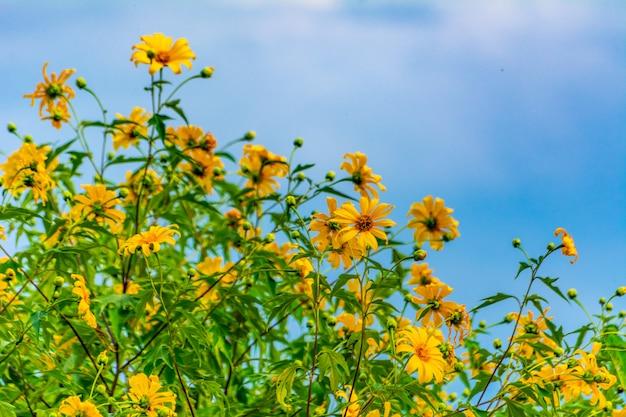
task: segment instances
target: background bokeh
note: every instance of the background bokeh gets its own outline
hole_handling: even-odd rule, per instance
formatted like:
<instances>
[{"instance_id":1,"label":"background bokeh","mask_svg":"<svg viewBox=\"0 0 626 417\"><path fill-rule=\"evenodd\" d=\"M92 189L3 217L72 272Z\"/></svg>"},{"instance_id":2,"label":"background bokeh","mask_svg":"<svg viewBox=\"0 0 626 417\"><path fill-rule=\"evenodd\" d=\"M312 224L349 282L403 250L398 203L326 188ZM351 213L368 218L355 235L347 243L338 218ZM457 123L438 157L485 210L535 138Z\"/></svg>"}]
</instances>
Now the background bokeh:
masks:
<instances>
[{"instance_id":1,"label":"background bokeh","mask_svg":"<svg viewBox=\"0 0 626 417\"><path fill-rule=\"evenodd\" d=\"M275 152L287 153L295 136L302 136L306 142L300 159L319 162L314 174L321 178L327 169L337 170L344 152L363 150L389 190L382 198L397 205L393 218L402 223L410 203L430 193L444 198L461 222L461 238L429 258L436 275L456 288L455 300L471 304L496 291L518 291L526 284L512 280L519 254L512 249L509 241L518 235L532 254L543 250L556 226L566 227L575 238L581 257L573 267L561 256L550 262L546 273L559 274L563 288L576 287L587 305L625 283L626 267L626 65L626 5L623 1L513 0L435 1L244 0L204 1L49 1L0 1L0 78L3 82L0 104L0 119L17 123L22 132L33 134L37 142L52 142L69 137L70 130L57 131L37 119L37 111L21 96L34 88L45 60L54 71L73 66L99 94L111 112L128 113L133 105L148 106L145 68L135 69L129 61L130 47L142 34L160 31L175 37L187 36L198 57L193 71L210 64L216 68L214 78L183 91L183 103L192 121L213 132L222 143L256 129L259 141ZM574 321L581 315L576 309L555 301L553 309ZM79 97L80 112L87 117L97 115L93 102ZM0 148L5 154L18 146L16 139L3 132Z\"/></svg>"}]
</instances>

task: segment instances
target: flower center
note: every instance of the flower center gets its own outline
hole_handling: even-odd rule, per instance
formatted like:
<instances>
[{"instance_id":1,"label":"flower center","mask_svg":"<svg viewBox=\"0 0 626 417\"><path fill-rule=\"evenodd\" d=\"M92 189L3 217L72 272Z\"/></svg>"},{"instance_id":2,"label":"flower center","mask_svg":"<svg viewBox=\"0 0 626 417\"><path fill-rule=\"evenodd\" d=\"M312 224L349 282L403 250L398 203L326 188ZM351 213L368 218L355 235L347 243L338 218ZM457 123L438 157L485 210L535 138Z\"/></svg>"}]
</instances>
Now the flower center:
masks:
<instances>
[{"instance_id":1,"label":"flower center","mask_svg":"<svg viewBox=\"0 0 626 417\"><path fill-rule=\"evenodd\" d=\"M437 219L432 217L428 217L424 222L424 224L428 230L435 230L437 227Z\"/></svg>"},{"instance_id":2,"label":"flower center","mask_svg":"<svg viewBox=\"0 0 626 417\"><path fill-rule=\"evenodd\" d=\"M530 334L538 334L538 328L536 324L534 323L529 323L525 325L524 328L525 333Z\"/></svg>"},{"instance_id":3,"label":"flower center","mask_svg":"<svg viewBox=\"0 0 626 417\"><path fill-rule=\"evenodd\" d=\"M337 223L332 221L328 221L326 224L329 230L333 231L337 231L340 230L340 225Z\"/></svg>"},{"instance_id":4,"label":"flower center","mask_svg":"<svg viewBox=\"0 0 626 417\"><path fill-rule=\"evenodd\" d=\"M372 229L374 225L373 219L368 215L362 215L356 220L355 224L355 228L361 232L363 232L368 231Z\"/></svg>"},{"instance_id":5,"label":"flower center","mask_svg":"<svg viewBox=\"0 0 626 417\"><path fill-rule=\"evenodd\" d=\"M354 184L359 185L362 183L362 177L361 172L355 172L354 174L353 172L352 178L351 178Z\"/></svg>"},{"instance_id":6,"label":"flower center","mask_svg":"<svg viewBox=\"0 0 626 417\"><path fill-rule=\"evenodd\" d=\"M60 96L62 92L62 87L58 84L51 84L45 89L46 94L50 99L54 99Z\"/></svg>"},{"instance_id":7,"label":"flower center","mask_svg":"<svg viewBox=\"0 0 626 417\"><path fill-rule=\"evenodd\" d=\"M162 64L165 64L169 62L170 60L170 55L168 51L161 51L156 54L155 59L158 62Z\"/></svg>"},{"instance_id":8,"label":"flower center","mask_svg":"<svg viewBox=\"0 0 626 417\"><path fill-rule=\"evenodd\" d=\"M420 345L415 347L415 354L423 361L427 361L430 359L430 355L427 348L422 345Z\"/></svg>"}]
</instances>

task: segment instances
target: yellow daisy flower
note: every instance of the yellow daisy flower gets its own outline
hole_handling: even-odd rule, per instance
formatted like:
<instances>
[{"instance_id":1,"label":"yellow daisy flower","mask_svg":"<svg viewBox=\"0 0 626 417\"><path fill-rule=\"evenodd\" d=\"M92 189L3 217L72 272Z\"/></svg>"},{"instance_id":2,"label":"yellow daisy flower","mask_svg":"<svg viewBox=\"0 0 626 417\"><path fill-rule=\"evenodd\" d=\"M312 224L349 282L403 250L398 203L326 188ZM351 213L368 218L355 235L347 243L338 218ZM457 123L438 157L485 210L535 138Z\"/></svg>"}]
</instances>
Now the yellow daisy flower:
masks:
<instances>
[{"instance_id":1,"label":"yellow daisy flower","mask_svg":"<svg viewBox=\"0 0 626 417\"><path fill-rule=\"evenodd\" d=\"M561 251L565 256L569 256L574 258L569 263L575 263L578 259L578 252L573 239L564 228L560 227L555 230L554 235L557 236L561 236L562 241L561 245L562 245Z\"/></svg>"},{"instance_id":2,"label":"yellow daisy flower","mask_svg":"<svg viewBox=\"0 0 626 417\"><path fill-rule=\"evenodd\" d=\"M59 412L63 415L67 417L102 417L102 414L98 410L96 406L92 402L88 400L83 402L78 396L71 396L65 399L64 399L59 408Z\"/></svg>"},{"instance_id":3,"label":"yellow daisy flower","mask_svg":"<svg viewBox=\"0 0 626 417\"><path fill-rule=\"evenodd\" d=\"M119 113L116 114L116 120L115 129L113 133L113 146L115 150L121 147L127 149L129 146L134 145L138 142L140 138L146 138L148 135L148 128L147 124L152 115L141 107L135 106L131 111L130 115L127 117Z\"/></svg>"},{"instance_id":4,"label":"yellow daisy flower","mask_svg":"<svg viewBox=\"0 0 626 417\"><path fill-rule=\"evenodd\" d=\"M254 189L256 194L261 197L271 194L279 188L279 184L275 177L285 177L288 173L287 158L274 154L261 145L246 144L243 148L243 155L240 161L240 173L248 179L244 187Z\"/></svg>"},{"instance_id":5,"label":"yellow daisy flower","mask_svg":"<svg viewBox=\"0 0 626 417\"><path fill-rule=\"evenodd\" d=\"M128 395L129 399L132 403L133 410L139 411L148 417L171 416L175 416L174 408L175 410L176 395L169 391L161 391L162 387L158 376L152 375L149 377L142 373L129 377L129 390Z\"/></svg>"},{"instance_id":6,"label":"yellow daisy flower","mask_svg":"<svg viewBox=\"0 0 626 417\"><path fill-rule=\"evenodd\" d=\"M51 149L48 145L38 148L34 143L24 143L19 149L9 156L5 163L0 164L0 171L3 171L2 182L2 186L6 189L14 196L19 197L24 190L30 188L32 192L35 201L41 200L44 203L48 200L47 193L54 188L56 184L51 175L58 164L58 160L47 161Z\"/></svg>"},{"instance_id":7,"label":"yellow daisy flower","mask_svg":"<svg viewBox=\"0 0 626 417\"><path fill-rule=\"evenodd\" d=\"M367 156L360 152L344 154L344 158L348 160L343 162L340 167L351 175L351 179L355 186L355 190L359 192L362 197L369 197L378 198L378 193L374 185L375 185L382 191L386 190L385 186L381 183L381 176L373 173L371 167L367 166Z\"/></svg>"},{"instance_id":8,"label":"yellow daisy flower","mask_svg":"<svg viewBox=\"0 0 626 417\"><path fill-rule=\"evenodd\" d=\"M187 39L183 38L177 39L174 43L171 37L166 36L162 33L155 33L150 35L144 35L140 37L141 42L132 47L133 51L131 56L131 60L136 66L139 64L145 64L149 65L149 73L154 74L158 71L166 67L176 74L181 74L181 66L185 66L190 70L192 66L192 61L196 58L195 54L190 48Z\"/></svg>"},{"instance_id":9,"label":"yellow daisy flower","mask_svg":"<svg viewBox=\"0 0 626 417\"><path fill-rule=\"evenodd\" d=\"M406 366L406 371L410 374L418 370L418 379L420 383L427 383L433 380L440 382L443 380L446 363L439 348L441 344L442 340L438 332L429 331L424 328L411 326L399 332L396 347L396 351L399 353L409 352L411 354Z\"/></svg>"},{"instance_id":10,"label":"yellow daisy flower","mask_svg":"<svg viewBox=\"0 0 626 417\"><path fill-rule=\"evenodd\" d=\"M81 275L77 274L71 274L71 278L75 280L74 285L72 292L75 296L76 294L79 298L78 305L78 313L81 318L85 321L87 325L93 328L97 327L96 319L94 315L90 309L90 295L89 291L86 286L85 278Z\"/></svg>"},{"instance_id":11,"label":"yellow daisy flower","mask_svg":"<svg viewBox=\"0 0 626 417\"><path fill-rule=\"evenodd\" d=\"M146 231L132 236L120 245L119 252L128 255L132 254L139 250L146 256L148 256L152 253L156 253L160 251L161 244L165 243L173 245L175 244L174 236L180 234L177 229L177 225L174 224L166 226L152 226Z\"/></svg>"},{"instance_id":12,"label":"yellow daisy flower","mask_svg":"<svg viewBox=\"0 0 626 417\"><path fill-rule=\"evenodd\" d=\"M53 71L48 76L47 71L48 62L45 62L42 69L43 82L38 83L33 93L24 95L24 98L31 98L31 106L34 105L36 100L40 100L39 111L41 117L45 108L54 107L57 102L74 98L75 93L72 88L65 84L70 77L74 74L75 69L64 69L58 76Z\"/></svg>"},{"instance_id":13,"label":"yellow daisy flower","mask_svg":"<svg viewBox=\"0 0 626 417\"><path fill-rule=\"evenodd\" d=\"M414 237L418 244L428 241L433 249L438 250L442 249L444 242L452 240L459 237L458 227L459 222L451 216L453 209L445 207L444 199L438 198L434 198L429 195L420 202L414 203L411 207L409 213L413 218L409 221L408 227L415 229Z\"/></svg>"},{"instance_id":14,"label":"yellow daisy flower","mask_svg":"<svg viewBox=\"0 0 626 417\"><path fill-rule=\"evenodd\" d=\"M363 196L360 201L360 213L351 202L344 203L341 207L334 212L333 221L337 223L341 226L339 233L339 239L341 243L351 242L355 242L356 246L365 251L369 248L378 249L378 244L377 239L387 241L387 234L381 229L384 227L390 227L396 224L394 221L384 218L389 215L393 208L390 204L381 203L376 199L370 200Z\"/></svg>"},{"instance_id":15,"label":"yellow daisy flower","mask_svg":"<svg viewBox=\"0 0 626 417\"><path fill-rule=\"evenodd\" d=\"M99 224L109 226L114 233L120 231L126 215L121 211L116 209L115 206L121 203L115 192L107 189L104 184L97 184L95 185L84 185L80 186L85 190L85 195L78 195L74 197L75 204L71 209L70 214L74 219L83 218L89 221L94 221Z\"/></svg>"}]
</instances>

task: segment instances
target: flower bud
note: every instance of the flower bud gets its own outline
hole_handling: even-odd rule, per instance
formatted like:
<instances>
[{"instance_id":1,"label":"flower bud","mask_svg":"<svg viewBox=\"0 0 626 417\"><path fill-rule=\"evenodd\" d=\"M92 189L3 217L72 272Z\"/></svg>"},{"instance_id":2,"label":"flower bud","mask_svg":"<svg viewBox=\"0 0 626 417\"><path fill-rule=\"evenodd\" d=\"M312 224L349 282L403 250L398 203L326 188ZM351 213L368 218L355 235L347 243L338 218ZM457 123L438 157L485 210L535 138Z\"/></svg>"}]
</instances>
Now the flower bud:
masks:
<instances>
[{"instance_id":1,"label":"flower bud","mask_svg":"<svg viewBox=\"0 0 626 417\"><path fill-rule=\"evenodd\" d=\"M612 311L614 307L612 303L611 304L610 302L605 305L605 309L608 311Z\"/></svg>"},{"instance_id":2,"label":"flower bud","mask_svg":"<svg viewBox=\"0 0 626 417\"><path fill-rule=\"evenodd\" d=\"M549 244L548 242L547 249L549 251L553 251L556 247L555 243L551 242Z\"/></svg>"},{"instance_id":3,"label":"flower bud","mask_svg":"<svg viewBox=\"0 0 626 417\"><path fill-rule=\"evenodd\" d=\"M52 295L53 300L56 300L60 298L61 294L61 292L57 290L55 290Z\"/></svg>"},{"instance_id":4,"label":"flower bud","mask_svg":"<svg viewBox=\"0 0 626 417\"><path fill-rule=\"evenodd\" d=\"M95 391L104 396L108 395L107 394L106 388L104 384L98 384Z\"/></svg>"},{"instance_id":5,"label":"flower bud","mask_svg":"<svg viewBox=\"0 0 626 417\"><path fill-rule=\"evenodd\" d=\"M24 135L23 138L23 142L26 143L33 143L33 137L30 135Z\"/></svg>"},{"instance_id":6,"label":"flower bud","mask_svg":"<svg viewBox=\"0 0 626 417\"><path fill-rule=\"evenodd\" d=\"M626 310L620 310L620 312L618 314L619 317L622 318L626 318Z\"/></svg>"},{"instance_id":7,"label":"flower bud","mask_svg":"<svg viewBox=\"0 0 626 417\"><path fill-rule=\"evenodd\" d=\"M500 349L502 346L502 341L498 338L497 338L493 340L493 347L496 349Z\"/></svg>"},{"instance_id":8,"label":"flower bud","mask_svg":"<svg viewBox=\"0 0 626 417\"><path fill-rule=\"evenodd\" d=\"M575 299L577 296L577 290L574 288L569 288L567 292L567 296L571 299Z\"/></svg>"},{"instance_id":9,"label":"flower bud","mask_svg":"<svg viewBox=\"0 0 626 417\"><path fill-rule=\"evenodd\" d=\"M108 358L107 351L105 350L99 353L97 357L96 362L99 367L103 367L107 365L108 362Z\"/></svg>"},{"instance_id":10,"label":"flower bud","mask_svg":"<svg viewBox=\"0 0 626 417\"><path fill-rule=\"evenodd\" d=\"M335 178L336 177L336 173L335 172L331 170L326 173L325 178L328 181L333 181Z\"/></svg>"},{"instance_id":11,"label":"flower bud","mask_svg":"<svg viewBox=\"0 0 626 417\"><path fill-rule=\"evenodd\" d=\"M81 76L76 79L75 83L77 87L78 88L82 90L83 89L87 87L87 82L85 78Z\"/></svg>"},{"instance_id":12,"label":"flower bud","mask_svg":"<svg viewBox=\"0 0 626 417\"><path fill-rule=\"evenodd\" d=\"M606 298L604 297L600 297L598 301L600 305L604 305L606 302Z\"/></svg>"},{"instance_id":13,"label":"flower bud","mask_svg":"<svg viewBox=\"0 0 626 417\"><path fill-rule=\"evenodd\" d=\"M288 195L285 200L288 207L293 207L297 205L297 202L296 197L292 196L293 195Z\"/></svg>"},{"instance_id":14,"label":"flower bud","mask_svg":"<svg viewBox=\"0 0 626 417\"><path fill-rule=\"evenodd\" d=\"M123 199L124 197L125 199L128 195L128 189L124 188L121 188L118 192L118 196Z\"/></svg>"},{"instance_id":15,"label":"flower bud","mask_svg":"<svg viewBox=\"0 0 626 417\"><path fill-rule=\"evenodd\" d=\"M7 124L7 128L8 132L13 133L15 133L17 131L17 127L14 123L10 122Z\"/></svg>"},{"instance_id":16,"label":"flower bud","mask_svg":"<svg viewBox=\"0 0 626 417\"><path fill-rule=\"evenodd\" d=\"M626 286L620 286L620 287L616 289L615 295L619 297L626 295Z\"/></svg>"},{"instance_id":17,"label":"flower bud","mask_svg":"<svg viewBox=\"0 0 626 417\"><path fill-rule=\"evenodd\" d=\"M457 394L455 392L451 392L448 396L448 399L451 401L455 401L457 398Z\"/></svg>"},{"instance_id":18,"label":"flower bud","mask_svg":"<svg viewBox=\"0 0 626 417\"><path fill-rule=\"evenodd\" d=\"M398 324L396 320L392 317L389 317L387 321L387 329L389 330L393 330L397 329Z\"/></svg>"},{"instance_id":19,"label":"flower bud","mask_svg":"<svg viewBox=\"0 0 626 417\"><path fill-rule=\"evenodd\" d=\"M299 172L296 177L297 180L299 181L303 181L306 177L306 176L303 172Z\"/></svg>"},{"instance_id":20,"label":"flower bud","mask_svg":"<svg viewBox=\"0 0 626 417\"><path fill-rule=\"evenodd\" d=\"M479 328L484 329L488 326L487 325L486 321L482 320L481 320L478 325L479 325Z\"/></svg>"},{"instance_id":21,"label":"flower bud","mask_svg":"<svg viewBox=\"0 0 626 417\"><path fill-rule=\"evenodd\" d=\"M275 238L275 237L274 233L268 233L265 238L265 242L267 243L271 243L274 242Z\"/></svg>"},{"instance_id":22,"label":"flower bud","mask_svg":"<svg viewBox=\"0 0 626 417\"><path fill-rule=\"evenodd\" d=\"M463 396L468 397L471 395L471 391L467 388L466 387L463 391Z\"/></svg>"},{"instance_id":23,"label":"flower bud","mask_svg":"<svg viewBox=\"0 0 626 417\"><path fill-rule=\"evenodd\" d=\"M187 270L187 276L189 279L193 279L198 277L198 273L195 269L191 268Z\"/></svg>"},{"instance_id":24,"label":"flower bud","mask_svg":"<svg viewBox=\"0 0 626 417\"><path fill-rule=\"evenodd\" d=\"M504 317L504 321L508 323L513 322L515 319L515 313L509 313Z\"/></svg>"},{"instance_id":25,"label":"flower bud","mask_svg":"<svg viewBox=\"0 0 626 417\"><path fill-rule=\"evenodd\" d=\"M290 235L292 239L297 239L301 236L299 231L295 230L293 231L291 231Z\"/></svg>"},{"instance_id":26,"label":"flower bud","mask_svg":"<svg viewBox=\"0 0 626 417\"><path fill-rule=\"evenodd\" d=\"M298 137L294 140L293 145L297 148L298 148L302 147L304 142L303 138L299 137Z\"/></svg>"},{"instance_id":27,"label":"flower bud","mask_svg":"<svg viewBox=\"0 0 626 417\"><path fill-rule=\"evenodd\" d=\"M213 170L213 175L214 177L218 177L222 175L223 171L222 172L222 168L218 167L214 167Z\"/></svg>"},{"instance_id":28,"label":"flower bud","mask_svg":"<svg viewBox=\"0 0 626 417\"><path fill-rule=\"evenodd\" d=\"M249 221L245 221L243 222L242 223L242 227L244 231L247 231L251 229L252 227L252 226Z\"/></svg>"},{"instance_id":29,"label":"flower bud","mask_svg":"<svg viewBox=\"0 0 626 417\"><path fill-rule=\"evenodd\" d=\"M200 75L203 78L211 78L214 72L214 68L210 66L206 66L201 70Z\"/></svg>"},{"instance_id":30,"label":"flower bud","mask_svg":"<svg viewBox=\"0 0 626 417\"><path fill-rule=\"evenodd\" d=\"M62 287L64 283L64 278L61 276L57 276L54 281L54 286L57 288Z\"/></svg>"},{"instance_id":31,"label":"flower bud","mask_svg":"<svg viewBox=\"0 0 626 417\"><path fill-rule=\"evenodd\" d=\"M256 132L251 130L247 132L246 132L244 136L244 139L248 141L253 141L256 136Z\"/></svg>"},{"instance_id":32,"label":"flower bud","mask_svg":"<svg viewBox=\"0 0 626 417\"><path fill-rule=\"evenodd\" d=\"M314 321L311 319L309 319L306 324L307 328L312 329L315 325Z\"/></svg>"},{"instance_id":33,"label":"flower bud","mask_svg":"<svg viewBox=\"0 0 626 417\"><path fill-rule=\"evenodd\" d=\"M416 261L422 261L427 258L427 253L426 251L422 249L417 249L413 254L413 259Z\"/></svg>"},{"instance_id":34,"label":"flower bud","mask_svg":"<svg viewBox=\"0 0 626 417\"><path fill-rule=\"evenodd\" d=\"M409 293L405 293L403 297L404 301L408 303L412 303L413 300L413 296Z\"/></svg>"},{"instance_id":35,"label":"flower bud","mask_svg":"<svg viewBox=\"0 0 626 417\"><path fill-rule=\"evenodd\" d=\"M115 155L115 153L113 152L108 152L106 155L108 161L109 159L109 161L114 159Z\"/></svg>"},{"instance_id":36,"label":"flower bud","mask_svg":"<svg viewBox=\"0 0 626 417\"><path fill-rule=\"evenodd\" d=\"M519 248L521 245L521 240L519 238L515 238L514 240L513 238L512 244L514 248Z\"/></svg>"}]
</instances>

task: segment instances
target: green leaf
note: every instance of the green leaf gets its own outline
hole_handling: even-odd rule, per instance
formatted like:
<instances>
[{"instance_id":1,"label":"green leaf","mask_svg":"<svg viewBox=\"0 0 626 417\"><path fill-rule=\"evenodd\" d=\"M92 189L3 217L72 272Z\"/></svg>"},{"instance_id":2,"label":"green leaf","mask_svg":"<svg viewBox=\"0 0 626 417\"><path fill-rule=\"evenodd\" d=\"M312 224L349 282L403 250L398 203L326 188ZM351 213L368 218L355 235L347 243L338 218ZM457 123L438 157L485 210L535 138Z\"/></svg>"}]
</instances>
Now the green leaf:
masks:
<instances>
[{"instance_id":1,"label":"green leaf","mask_svg":"<svg viewBox=\"0 0 626 417\"><path fill-rule=\"evenodd\" d=\"M283 406L286 406L285 400L291 391L297 372L299 365L293 364L288 367L284 369L278 377L276 383L276 397L279 404Z\"/></svg>"},{"instance_id":2,"label":"green leaf","mask_svg":"<svg viewBox=\"0 0 626 417\"><path fill-rule=\"evenodd\" d=\"M318 356L318 363L321 374L325 375L329 378L331 386L330 388L334 391L338 388L339 384L344 383L346 378L348 377L349 369L344 357L340 353L327 349L323 349Z\"/></svg>"},{"instance_id":3,"label":"green leaf","mask_svg":"<svg viewBox=\"0 0 626 417\"><path fill-rule=\"evenodd\" d=\"M12 404L5 402L0 401L0 416L5 417L16 417L15 407Z\"/></svg>"},{"instance_id":4,"label":"green leaf","mask_svg":"<svg viewBox=\"0 0 626 417\"><path fill-rule=\"evenodd\" d=\"M518 270L515 276L515 279L517 279L522 272L527 269L532 267L528 263L521 261L520 260Z\"/></svg>"},{"instance_id":5,"label":"green leaf","mask_svg":"<svg viewBox=\"0 0 626 417\"><path fill-rule=\"evenodd\" d=\"M471 312L475 312L483 308L497 303L507 299L513 298L519 302L518 298L512 295L499 292L492 296L482 299L482 303L472 309Z\"/></svg>"},{"instance_id":6,"label":"green leaf","mask_svg":"<svg viewBox=\"0 0 626 417\"><path fill-rule=\"evenodd\" d=\"M570 301L563 293L559 287L553 284L558 280L558 278L542 277L538 277L538 279L542 281L546 286L547 287L558 295L563 299L569 303Z\"/></svg>"},{"instance_id":7,"label":"green leaf","mask_svg":"<svg viewBox=\"0 0 626 417\"><path fill-rule=\"evenodd\" d=\"M175 99L177 100L172 100L162 104L164 106L171 109L183 119L188 126L189 122L183 110L179 105L180 101L180 99Z\"/></svg>"}]
</instances>

